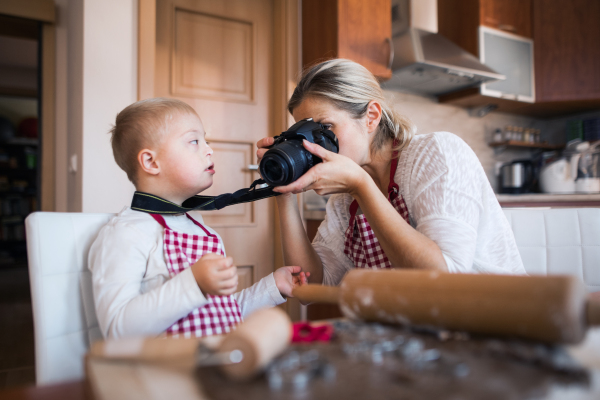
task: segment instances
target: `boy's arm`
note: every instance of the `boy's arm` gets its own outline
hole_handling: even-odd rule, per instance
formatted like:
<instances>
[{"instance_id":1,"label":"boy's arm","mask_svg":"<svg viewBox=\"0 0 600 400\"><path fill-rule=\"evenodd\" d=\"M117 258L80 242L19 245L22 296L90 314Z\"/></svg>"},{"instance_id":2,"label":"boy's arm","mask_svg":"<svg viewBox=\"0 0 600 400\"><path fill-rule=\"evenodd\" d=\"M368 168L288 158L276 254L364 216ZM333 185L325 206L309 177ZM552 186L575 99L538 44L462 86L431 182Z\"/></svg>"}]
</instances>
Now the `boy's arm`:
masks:
<instances>
[{"instance_id":1,"label":"boy's arm","mask_svg":"<svg viewBox=\"0 0 600 400\"><path fill-rule=\"evenodd\" d=\"M241 309L243 319L257 310L263 308L276 306L285 302L286 300L281 294L277 287L273 273L271 273L250 287L233 294L237 301Z\"/></svg>"},{"instance_id":2,"label":"boy's arm","mask_svg":"<svg viewBox=\"0 0 600 400\"><path fill-rule=\"evenodd\" d=\"M286 301L286 297L292 297L292 291L294 287L300 286L308 283L307 279L310 273L302 271L301 267L297 266L286 266L278 269L273 273L262 279L256 284L235 294L236 299L242 310L242 316L245 317L260 308L276 306Z\"/></svg>"},{"instance_id":3,"label":"boy's arm","mask_svg":"<svg viewBox=\"0 0 600 400\"><path fill-rule=\"evenodd\" d=\"M161 334L176 321L207 302L189 268L166 282L156 282L157 287L142 294L142 282L147 272L147 265L157 241L152 235L145 234L130 226L119 226L107 225L100 233L90 250L89 257L89 267L92 272L93 288L96 311L100 327L105 337L116 338L131 336L149 335L153 336ZM161 276L155 278L160 281Z\"/></svg>"}]
</instances>

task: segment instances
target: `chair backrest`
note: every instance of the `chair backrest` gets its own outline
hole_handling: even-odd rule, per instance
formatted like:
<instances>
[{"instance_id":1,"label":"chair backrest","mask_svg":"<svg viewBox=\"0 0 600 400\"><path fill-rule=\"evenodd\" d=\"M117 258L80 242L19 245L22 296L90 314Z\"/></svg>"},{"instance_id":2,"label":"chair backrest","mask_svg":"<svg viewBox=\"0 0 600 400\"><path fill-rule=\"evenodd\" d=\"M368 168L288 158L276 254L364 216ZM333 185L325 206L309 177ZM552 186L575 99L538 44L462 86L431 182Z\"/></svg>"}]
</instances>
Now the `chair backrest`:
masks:
<instances>
[{"instance_id":1,"label":"chair backrest","mask_svg":"<svg viewBox=\"0 0 600 400\"><path fill-rule=\"evenodd\" d=\"M596 208L530 209L503 209L511 226L526 270L528 274L567 274L577 276L583 281L590 292L600 291L600 209Z\"/></svg>"},{"instance_id":2,"label":"chair backrest","mask_svg":"<svg viewBox=\"0 0 600 400\"><path fill-rule=\"evenodd\" d=\"M52 213L46 212L35 212L26 218L27 245L34 323L36 378L38 384L42 384L79 379L84 376L83 358L92 342L102 337L96 317L92 290L91 275L87 267L87 259L90 246L101 228L115 214Z\"/></svg>"}]
</instances>

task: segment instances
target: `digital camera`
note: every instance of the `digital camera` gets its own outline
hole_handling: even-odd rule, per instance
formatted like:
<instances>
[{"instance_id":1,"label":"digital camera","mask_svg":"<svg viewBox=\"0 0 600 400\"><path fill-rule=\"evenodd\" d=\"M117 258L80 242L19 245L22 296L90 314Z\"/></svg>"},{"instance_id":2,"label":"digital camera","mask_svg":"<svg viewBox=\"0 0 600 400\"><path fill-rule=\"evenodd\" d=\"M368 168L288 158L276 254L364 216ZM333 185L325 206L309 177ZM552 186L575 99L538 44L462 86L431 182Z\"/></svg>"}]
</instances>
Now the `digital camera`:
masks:
<instances>
[{"instance_id":1,"label":"digital camera","mask_svg":"<svg viewBox=\"0 0 600 400\"><path fill-rule=\"evenodd\" d=\"M264 155L259 166L260 173L265 182L272 186L285 186L295 181L315 165L323 160L311 153L303 147L303 139L319 145L327 150L338 153L339 149L338 139L332 131L327 129L324 125L314 122L311 117L298 122L280 135L274 137L275 142Z\"/></svg>"}]
</instances>

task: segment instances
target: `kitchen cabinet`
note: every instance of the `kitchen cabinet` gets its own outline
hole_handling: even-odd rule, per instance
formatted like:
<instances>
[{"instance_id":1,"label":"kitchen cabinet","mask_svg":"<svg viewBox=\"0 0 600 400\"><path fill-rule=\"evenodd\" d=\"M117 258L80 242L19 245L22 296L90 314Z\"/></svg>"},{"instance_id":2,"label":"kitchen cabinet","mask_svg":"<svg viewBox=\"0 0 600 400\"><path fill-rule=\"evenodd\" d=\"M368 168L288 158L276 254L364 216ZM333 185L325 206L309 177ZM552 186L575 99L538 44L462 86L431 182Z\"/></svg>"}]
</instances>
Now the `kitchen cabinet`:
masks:
<instances>
[{"instance_id":1,"label":"kitchen cabinet","mask_svg":"<svg viewBox=\"0 0 600 400\"><path fill-rule=\"evenodd\" d=\"M438 10L438 32L474 55L479 56L478 43L478 27L483 25L525 37L532 37L531 19L532 11L531 0L438 0L437 4Z\"/></svg>"},{"instance_id":2,"label":"kitchen cabinet","mask_svg":"<svg viewBox=\"0 0 600 400\"><path fill-rule=\"evenodd\" d=\"M471 88L441 96L438 101L468 108L474 108L492 105L497 106L497 111L540 117L551 117L596 110L600 107L600 48L597 44L600 39L600 26L597 22L600 11L600 3L596 0L576 0L570 1L550 0L438 0L438 32L479 57L478 28L482 25L506 30L519 35L533 37L534 59L535 102L531 104L484 95L480 88ZM526 21L529 21L529 28L525 28Z\"/></svg>"},{"instance_id":3,"label":"kitchen cabinet","mask_svg":"<svg viewBox=\"0 0 600 400\"><path fill-rule=\"evenodd\" d=\"M532 14L532 0L479 0L480 12L480 21L482 25L501 30L521 36L532 38L532 32L531 22Z\"/></svg>"},{"instance_id":4,"label":"kitchen cabinet","mask_svg":"<svg viewBox=\"0 0 600 400\"><path fill-rule=\"evenodd\" d=\"M534 0L533 36L534 40L534 55L536 87L536 98L539 102L600 100L600 1L594 0Z\"/></svg>"},{"instance_id":5,"label":"kitchen cabinet","mask_svg":"<svg viewBox=\"0 0 600 400\"><path fill-rule=\"evenodd\" d=\"M302 0L302 63L304 68L320 61L332 58L346 58L354 61L364 66L382 81L391 78L391 44L391 0Z\"/></svg>"}]
</instances>

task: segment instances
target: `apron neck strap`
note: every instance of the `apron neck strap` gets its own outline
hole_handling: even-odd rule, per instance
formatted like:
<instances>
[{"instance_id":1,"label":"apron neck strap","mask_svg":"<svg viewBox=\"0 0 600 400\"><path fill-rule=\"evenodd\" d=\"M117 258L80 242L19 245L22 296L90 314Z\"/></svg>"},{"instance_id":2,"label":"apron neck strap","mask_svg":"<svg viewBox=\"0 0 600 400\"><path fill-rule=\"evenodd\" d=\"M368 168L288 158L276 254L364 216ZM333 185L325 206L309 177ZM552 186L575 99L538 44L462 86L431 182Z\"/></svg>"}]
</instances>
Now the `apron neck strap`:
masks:
<instances>
[{"instance_id":1,"label":"apron neck strap","mask_svg":"<svg viewBox=\"0 0 600 400\"><path fill-rule=\"evenodd\" d=\"M170 229L166 223L166 222L163 216L159 214L149 214L165 229ZM194 219L188 214L186 212L186 217L191 220L194 224L201 228L206 234L208 236L214 237L215 235L211 233L200 223Z\"/></svg>"},{"instance_id":2,"label":"apron neck strap","mask_svg":"<svg viewBox=\"0 0 600 400\"><path fill-rule=\"evenodd\" d=\"M170 229L167 225L162 215L156 214L149 214L165 229Z\"/></svg>"},{"instance_id":3,"label":"apron neck strap","mask_svg":"<svg viewBox=\"0 0 600 400\"><path fill-rule=\"evenodd\" d=\"M393 196L397 195L399 188L398 184L395 181L395 175L397 168L399 160L399 154L397 150L393 150L392 157L390 168L390 175L388 189L388 199L391 200ZM394 149L398 145L399 141L395 139L392 145Z\"/></svg>"},{"instance_id":4,"label":"apron neck strap","mask_svg":"<svg viewBox=\"0 0 600 400\"><path fill-rule=\"evenodd\" d=\"M215 236L215 235L210 233L204 226L193 218L188 214L186 212L186 217L192 221L195 225L199 227L209 236Z\"/></svg>"}]
</instances>

